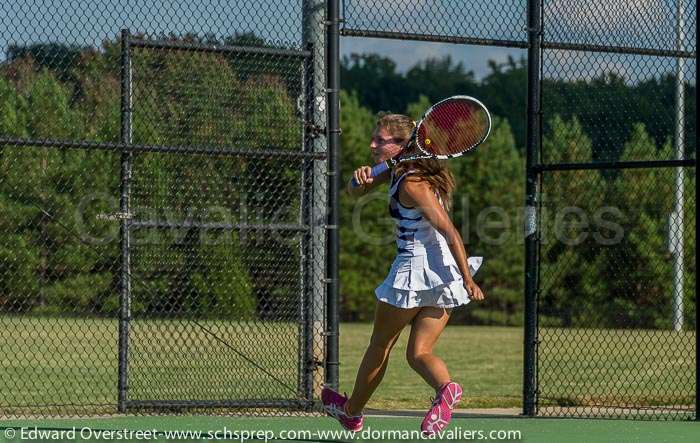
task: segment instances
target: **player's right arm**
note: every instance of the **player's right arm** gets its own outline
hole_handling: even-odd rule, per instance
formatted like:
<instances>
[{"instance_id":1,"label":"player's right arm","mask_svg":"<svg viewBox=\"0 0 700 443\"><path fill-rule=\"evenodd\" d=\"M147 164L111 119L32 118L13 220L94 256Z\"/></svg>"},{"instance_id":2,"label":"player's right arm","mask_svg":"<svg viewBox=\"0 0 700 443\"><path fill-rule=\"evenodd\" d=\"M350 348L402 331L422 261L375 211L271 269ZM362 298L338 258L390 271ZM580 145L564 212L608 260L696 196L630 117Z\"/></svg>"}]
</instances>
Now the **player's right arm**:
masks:
<instances>
[{"instance_id":1,"label":"player's right arm","mask_svg":"<svg viewBox=\"0 0 700 443\"><path fill-rule=\"evenodd\" d=\"M371 176L372 167L368 166L362 166L353 171L353 177L348 182L346 188L348 194L353 197L358 197L368 192L377 186L388 181L390 177L390 171L388 170L375 177ZM360 185L356 187L353 185L353 178Z\"/></svg>"}]
</instances>

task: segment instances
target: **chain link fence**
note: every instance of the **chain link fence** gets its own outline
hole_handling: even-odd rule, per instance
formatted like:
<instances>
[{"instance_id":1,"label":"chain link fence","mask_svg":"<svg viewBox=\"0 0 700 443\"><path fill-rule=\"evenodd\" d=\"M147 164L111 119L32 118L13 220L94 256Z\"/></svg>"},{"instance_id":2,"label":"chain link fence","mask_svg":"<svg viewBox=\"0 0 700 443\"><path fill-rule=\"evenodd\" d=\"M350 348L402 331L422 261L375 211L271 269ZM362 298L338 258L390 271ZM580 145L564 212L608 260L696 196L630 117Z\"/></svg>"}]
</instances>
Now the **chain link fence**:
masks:
<instances>
[{"instance_id":1,"label":"chain link fence","mask_svg":"<svg viewBox=\"0 0 700 443\"><path fill-rule=\"evenodd\" d=\"M543 1L543 27L541 67L541 146L537 167L540 173L538 256L536 410L542 416L639 418L644 419L693 419L696 414L697 377L696 212L696 44L696 2L685 1L619 2L603 5L597 2ZM564 99L563 90L569 88L573 92Z\"/></svg>"},{"instance_id":2,"label":"chain link fence","mask_svg":"<svg viewBox=\"0 0 700 443\"><path fill-rule=\"evenodd\" d=\"M0 409L3 416L32 416L191 411L210 412L287 413L312 410L324 380L326 259L325 234L326 199L325 8L322 2L221 2L209 1L129 4L107 0L98 2L40 3L4 3L0 8L4 25L0 37L4 53L0 66L0 347L2 358Z\"/></svg>"},{"instance_id":3,"label":"chain link fence","mask_svg":"<svg viewBox=\"0 0 700 443\"><path fill-rule=\"evenodd\" d=\"M353 0L343 0L343 35L350 36L390 38L431 41L482 44L518 47L527 47L527 12L522 3L516 0L498 0L491 2L480 0L450 1L446 2L397 0L384 2Z\"/></svg>"},{"instance_id":4,"label":"chain link fence","mask_svg":"<svg viewBox=\"0 0 700 443\"><path fill-rule=\"evenodd\" d=\"M528 2L497 1L431 2L372 2L345 0L343 35L529 48L527 204L526 208L526 316L523 408L526 415L682 419L695 417L697 392L695 167L696 161L696 4L687 0L642 2L622 1L603 4L595 1L570 2L555 0Z\"/></svg>"},{"instance_id":5,"label":"chain link fence","mask_svg":"<svg viewBox=\"0 0 700 443\"><path fill-rule=\"evenodd\" d=\"M682 419L697 416L696 202L696 4L688 0L639 2L495 1L429 2L342 0L342 26L335 21L336 2L276 1L140 3L75 1L64 4L20 2L2 4L0 81L0 348L3 358L0 406L3 416L93 415L114 413L233 412L282 414L313 410L322 382L337 383L336 243L333 239L335 196L334 149L338 68L332 30L348 37L372 37L526 48L530 57L526 232L527 238L524 412L529 415Z\"/></svg>"}]
</instances>

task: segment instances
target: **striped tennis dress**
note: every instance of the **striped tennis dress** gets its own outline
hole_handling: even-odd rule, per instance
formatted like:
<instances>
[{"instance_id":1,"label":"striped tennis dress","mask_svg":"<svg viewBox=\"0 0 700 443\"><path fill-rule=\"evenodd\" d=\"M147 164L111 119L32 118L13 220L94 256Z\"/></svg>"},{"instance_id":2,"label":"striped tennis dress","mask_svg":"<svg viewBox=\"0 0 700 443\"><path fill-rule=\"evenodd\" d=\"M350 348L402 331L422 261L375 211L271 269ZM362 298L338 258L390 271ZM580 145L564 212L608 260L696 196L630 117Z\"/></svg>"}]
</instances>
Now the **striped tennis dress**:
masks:
<instances>
[{"instance_id":1,"label":"striped tennis dress","mask_svg":"<svg viewBox=\"0 0 700 443\"><path fill-rule=\"evenodd\" d=\"M410 308L428 306L451 308L469 303L468 293L463 284L463 278L444 236L432 226L430 222L424 218L418 209L404 207L399 201L399 186L403 179L413 171L409 171L398 178L392 174L389 191L389 211L396 224L398 252L387 277L375 291L376 299L401 308ZM469 257L468 263L472 276L476 273L483 261L483 257Z\"/></svg>"}]
</instances>

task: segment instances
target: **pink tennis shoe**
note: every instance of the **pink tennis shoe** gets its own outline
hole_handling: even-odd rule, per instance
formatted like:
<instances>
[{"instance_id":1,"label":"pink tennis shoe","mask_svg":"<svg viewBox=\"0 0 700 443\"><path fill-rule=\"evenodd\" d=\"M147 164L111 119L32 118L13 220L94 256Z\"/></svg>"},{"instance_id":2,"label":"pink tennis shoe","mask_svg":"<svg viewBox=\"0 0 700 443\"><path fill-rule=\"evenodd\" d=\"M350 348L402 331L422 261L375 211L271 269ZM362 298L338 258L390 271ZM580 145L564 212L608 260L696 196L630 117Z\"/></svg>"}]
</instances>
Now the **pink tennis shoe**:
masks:
<instances>
[{"instance_id":1,"label":"pink tennis shoe","mask_svg":"<svg viewBox=\"0 0 700 443\"><path fill-rule=\"evenodd\" d=\"M452 382L448 382L440 388L434 400L430 409L421 424L421 431L425 434L431 435L443 430L448 426L451 419L452 411L457 402L461 399L462 393L462 388L458 383Z\"/></svg>"},{"instance_id":2,"label":"pink tennis shoe","mask_svg":"<svg viewBox=\"0 0 700 443\"><path fill-rule=\"evenodd\" d=\"M341 395L330 388L324 387L321 394L321 399L327 414L337 419L343 427L345 429L354 432L358 432L362 430L364 421L364 417L361 413L359 416L351 416L346 412L345 407L348 400L347 395Z\"/></svg>"}]
</instances>

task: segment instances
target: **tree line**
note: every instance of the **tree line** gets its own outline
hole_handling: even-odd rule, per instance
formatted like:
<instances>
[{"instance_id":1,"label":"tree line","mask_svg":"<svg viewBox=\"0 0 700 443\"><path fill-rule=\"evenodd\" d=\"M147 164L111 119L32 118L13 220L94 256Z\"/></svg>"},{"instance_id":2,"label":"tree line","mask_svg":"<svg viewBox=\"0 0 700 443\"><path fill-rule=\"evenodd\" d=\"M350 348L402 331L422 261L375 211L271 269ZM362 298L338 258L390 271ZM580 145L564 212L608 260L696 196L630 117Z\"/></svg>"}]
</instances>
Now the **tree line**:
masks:
<instances>
[{"instance_id":1,"label":"tree line","mask_svg":"<svg viewBox=\"0 0 700 443\"><path fill-rule=\"evenodd\" d=\"M595 169L545 173L541 184L540 265L539 321L541 326L670 328L673 316L673 257L669 245L669 219L675 211L676 168L625 170L613 175ZM518 325L522 323L524 303L524 159L507 120L496 116L492 133L487 141L471 154L450 161L449 165L457 180L450 216L464 239L468 254L485 256L484 264L475 278L487 295L486 300L455 311L452 321L473 324ZM343 312L348 320L370 320L373 314L374 300L373 290L385 277L395 253L392 222L387 210L386 185L359 199L341 198L341 280ZM375 125L375 113L361 105L356 94L343 93L341 123L343 129L343 176L348 178L354 168L369 161L369 137ZM593 144L578 119L555 116L548 124L542 146L553 163L593 162ZM695 269L695 170L685 167L683 183L683 237L677 241L684 245L682 277L685 325L694 325ZM642 123L634 125L622 148L620 160L625 161L659 155L670 159L673 149L669 138L660 149ZM416 119L430 102L422 96L419 101L408 105L404 112Z\"/></svg>"},{"instance_id":2,"label":"tree line","mask_svg":"<svg viewBox=\"0 0 700 443\"><path fill-rule=\"evenodd\" d=\"M137 221L179 223L172 229L132 228L131 263L131 306L133 315L176 316L190 314L224 318L295 317L291 307L299 293L300 236L289 232L274 236L256 230L202 229L197 224L234 224L294 223L300 208L299 188L304 164L298 157L141 153L132 154L131 213ZM119 305L120 270L119 221L109 216L119 210L121 155L116 151L6 146L0 148L0 305L5 312L113 315ZM298 151L302 132L292 80L290 61L267 58L257 70L251 57L222 54L134 49L132 55L133 85L133 144L255 150L266 149ZM118 40L105 42L101 50L52 45L10 48L8 61L0 68L0 136L36 140L120 142L120 49ZM251 39L245 35L226 42L232 44Z\"/></svg>"},{"instance_id":3,"label":"tree line","mask_svg":"<svg viewBox=\"0 0 700 443\"><path fill-rule=\"evenodd\" d=\"M449 57L424 60L401 74L392 59L374 54L356 54L343 59L341 77L346 93L342 96L343 172L346 178L355 166L369 162L368 143L374 124L374 114L382 109L407 114L416 119L434 102L454 94L470 94L483 101L496 117L491 138L472 154L449 162L458 182L451 217L467 243L468 254L485 256L484 267L475 278L489 296L486 301L456 311L452 318L457 322L516 325L523 321L524 246L522 237L525 169L527 69L525 60L489 63L491 72L480 80ZM676 168L658 169L546 172L541 183L542 196L539 311L541 325L576 327L630 327L669 328L673 318L673 257L670 248L670 217L675 212ZM574 80L549 77L542 80L543 137L540 161L548 164L606 161L666 160L677 158L673 148L675 79L671 71L632 82L613 72L605 72L596 77ZM394 254L390 236L382 246L373 241L389 230L391 222L384 210L383 189L364 202L343 202L341 262L344 311L349 319L372 319L373 288L383 280ZM684 196L683 257L684 317L687 325L694 325L695 261L695 169L684 169ZM685 158L696 157L695 83L685 83Z\"/></svg>"},{"instance_id":4,"label":"tree line","mask_svg":"<svg viewBox=\"0 0 700 443\"><path fill-rule=\"evenodd\" d=\"M345 180L356 166L369 163L368 144L378 110L402 112L417 118L433 102L456 93L478 96L494 114L494 129L486 144L473 154L449 162L458 182L451 215L466 242L469 255L484 255L486 264L477 276L489 299L454 312L453 322L514 325L522 322L524 261L522 235L523 224L526 69L523 60L491 65L491 73L480 80L451 58L423 60L405 73L398 73L392 60L369 53L344 59L341 74L342 175ZM607 173L580 171L544 174L543 183L540 314L542 324L565 326L635 327L667 328L670 323L673 273L668 244L668 218L673 209L675 169L649 169ZM6 312L43 312L113 314L118 306L119 246L114 224L97 216L114 210L115 201L104 197L83 201L87 188L94 195L118 195L120 156L113 151L0 147L0 263L0 304ZM294 71L289 60L266 60L211 54L187 55L141 50L134 57L134 143L167 145L208 145L298 150L302 137ZM193 227L164 231L135 231L133 311L147 315L179 315L187 313L226 318L282 317L290 314L301 289L299 270L300 236L291 234L276 238L260 232L204 231ZM0 71L0 136L21 138L105 141L119 141L119 49L117 41L106 41L100 50L57 45L13 47ZM305 165L301 160L143 153L134 157L133 206L139 217L150 219L187 215L190 221L213 222L271 222L293 223L301 205L298 192ZM542 84L545 115L542 152L545 163L673 158L671 108L674 82L669 73L633 83L611 73L578 82L547 78ZM395 252L391 220L386 209L386 189L357 200L341 196L341 314L345 320L370 320L374 309L374 289L385 276ZM685 312L693 312L695 171L685 170ZM688 134L695 134L694 84L686 86ZM66 228L106 241L89 244L72 237ZM262 44L251 35L232 37L227 43ZM687 150L694 152L695 137L687 137ZM596 97L607 97L608 103L596 103Z\"/></svg>"},{"instance_id":5,"label":"tree line","mask_svg":"<svg viewBox=\"0 0 700 443\"><path fill-rule=\"evenodd\" d=\"M577 67L562 65L558 69L551 65L541 83L542 103L545 131L554 115L559 115L566 120L576 117L592 143L593 160L616 160L621 156L624 143L631 136L634 123L642 123L659 147L673 134L675 122L674 102L676 83L675 73L672 69L665 71L663 66L656 72L650 71L648 66L640 64L636 67L633 60L627 69L643 77L634 81L612 71L603 71L597 76L575 75ZM488 62L490 72L480 80L460 62L454 62L451 57L429 58L418 63L403 73L398 72L394 60L375 54L354 54L343 58L341 65L342 88L356 93L360 104L375 112L388 110L402 112L423 94L431 103L454 94L473 95L483 101L493 113L509 121L514 135L517 148L522 151L526 145L527 66L526 60L509 57L505 63ZM696 149L696 119L695 80L687 80L684 85L685 97L686 157L693 157Z\"/></svg>"}]
</instances>

